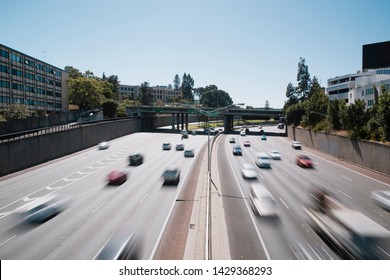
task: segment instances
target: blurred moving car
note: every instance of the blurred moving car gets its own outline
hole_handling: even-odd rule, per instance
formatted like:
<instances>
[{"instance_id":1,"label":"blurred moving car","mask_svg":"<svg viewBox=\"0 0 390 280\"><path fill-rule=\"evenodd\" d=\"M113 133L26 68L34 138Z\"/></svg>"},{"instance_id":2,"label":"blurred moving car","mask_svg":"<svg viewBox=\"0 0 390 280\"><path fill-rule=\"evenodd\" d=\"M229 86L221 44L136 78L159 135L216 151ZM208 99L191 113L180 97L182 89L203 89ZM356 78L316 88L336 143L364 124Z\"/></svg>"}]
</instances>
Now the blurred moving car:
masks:
<instances>
[{"instance_id":1,"label":"blurred moving car","mask_svg":"<svg viewBox=\"0 0 390 280\"><path fill-rule=\"evenodd\" d=\"M277 214L277 207L274 199L270 192L267 190L265 186L259 183L252 183L250 187L250 202L252 209L256 215L265 216L276 216Z\"/></svg>"},{"instance_id":2,"label":"blurred moving car","mask_svg":"<svg viewBox=\"0 0 390 280\"><path fill-rule=\"evenodd\" d=\"M256 161L256 165L261 168L271 168L271 163L270 158L267 154L263 153L259 153L257 156Z\"/></svg>"},{"instance_id":3,"label":"blurred moving car","mask_svg":"<svg viewBox=\"0 0 390 280\"><path fill-rule=\"evenodd\" d=\"M184 153L184 157L194 157L194 150L192 149L187 149L189 150L185 150Z\"/></svg>"},{"instance_id":4,"label":"blurred moving car","mask_svg":"<svg viewBox=\"0 0 390 280\"><path fill-rule=\"evenodd\" d=\"M284 123L279 123L277 127L279 129L284 129L285 125Z\"/></svg>"},{"instance_id":5,"label":"blurred moving car","mask_svg":"<svg viewBox=\"0 0 390 280\"><path fill-rule=\"evenodd\" d=\"M69 204L70 200L69 198L53 194L48 194L48 195L38 198L26 204L19 208L15 211L16 217L21 220L22 223L41 223L57 215L66 209Z\"/></svg>"},{"instance_id":6,"label":"blurred moving car","mask_svg":"<svg viewBox=\"0 0 390 280\"><path fill-rule=\"evenodd\" d=\"M366 260L373 259L390 259L390 231L385 228L358 211L349 208L342 204L331 196L325 195L323 202L327 205L322 211L311 208L306 208L305 210L311 220L311 225L315 232L323 238L336 249L343 258L352 259L362 259Z\"/></svg>"},{"instance_id":7,"label":"blurred moving car","mask_svg":"<svg viewBox=\"0 0 390 280\"><path fill-rule=\"evenodd\" d=\"M301 149L301 143L298 141L292 141L292 148L295 149Z\"/></svg>"},{"instance_id":8,"label":"blurred moving car","mask_svg":"<svg viewBox=\"0 0 390 280\"><path fill-rule=\"evenodd\" d=\"M234 146L233 149L233 155L242 155L242 151L240 146Z\"/></svg>"},{"instance_id":9,"label":"blurred moving car","mask_svg":"<svg viewBox=\"0 0 390 280\"><path fill-rule=\"evenodd\" d=\"M264 133L261 137L261 140L267 140L267 138L265 134Z\"/></svg>"},{"instance_id":10,"label":"blurred moving car","mask_svg":"<svg viewBox=\"0 0 390 280\"><path fill-rule=\"evenodd\" d=\"M296 156L295 162L298 166L302 167L306 167L309 168L313 167L313 163L312 159L308 156L303 154L300 154Z\"/></svg>"},{"instance_id":11,"label":"blurred moving car","mask_svg":"<svg viewBox=\"0 0 390 280\"><path fill-rule=\"evenodd\" d=\"M98 149L101 150L108 149L109 147L109 146L108 142L102 142L98 144Z\"/></svg>"},{"instance_id":12,"label":"blurred moving car","mask_svg":"<svg viewBox=\"0 0 390 280\"><path fill-rule=\"evenodd\" d=\"M271 158L275 160L280 160L281 158L281 154L276 150L270 150L269 153L268 153Z\"/></svg>"},{"instance_id":13,"label":"blurred moving car","mask_svg":"<svg viewBox=\"0 0 390 280\"><path fill-rule=\"evenodd\" d=\"M241 130L240 132L240 136L246 136L245 130Z\"/></svg>"},{"instance_id":14,"label":"blurred moving car","mask_svg":"<svg viewBox=\"0 0 390 280\"><path fill-rule=\"evenodd\" d=\"M127 173L123 171L119 171L115 170L109 173L107 179L109 185L118 185L122 184L127 181Z\"/></svg>"},{"instance_id":15,"label":"blurred moving car","mask_svg":"<svg viewBox=\"0 0 390 280\"><path fill-rule=\"evenodd\" d=\"M171 144L169 143L163 143L162 148L164 150L171 150Z\"/></svg>"},{"instance_id":16,"label":"blurred moving car","mask_svg":"<svg viewBox=\"0 0 390 280\"><path fill-rule=\"evenodd\" d=\"M183 151L184 149L184 144L176 144L176 148L175 146L176 150L177 151Z\"/></svg>"},{"instance_id":17,"label":"blurred moving car","mask_svg":"<svg viewBox=\"0 0 390 280\"><path fill-rule=\"evenodd\" d=\"M137 153L130 155L129 158L129 165L136 166L137 166L143 163L143 156L141 154Z\"/></svg>"},{"instance_id":18,"label":"blurred moving car","mask_svg":"<svg viewBox=\"0 0 390 280\"><path fill-rule=\"evenodd\" d=\"M249 140L245 140L247 141L244 141L244 146L246 147L250 147L251 145Z\"/></svg>"},{"instance_id":19,"label":"blurred moving car","mask_svg":"<svg viewBox=\"0 0 390 280\"><path fill-rule=\"evenodd\" d=\"M371 192L370 196L374 201L377 205L388 211L390 211L390 191L382 190L376 190Z\"/></svg>"},{"instance_id":20,"label":"blurred moving car","mask_svg":"<svg viewBox=\"0 0 390 280\"><path fill-rule=\"evenodd\" d=\"M132 231L127 234L124 232L120 232L113 235L110 238L99 251L94 258L94 260L137 260L141 258L141 240L138 232Z\"/></svg>"},{"instance_id":21,"label":"blurred moving car","mask_svg":"<svg viewBox=\"0 0 390 280\"><path fill-rule=\"evenodd\" d=\"M167 169L163 172L162 176L164 181L164 185L170 185L168 184L176 185L179 183L180 179L180 171L176 168L170 168L172 169Z\"/></svg>"},{"instance_id":22,"label":"blurred moving car","mask_svg":"<svg viewBox=\"0 0 390 280\"><path fill-rule=\"evenodd\" d=\"M236 143L236 142L235 138L230 138L229 141L229 143Z\"/></svg>"},{"instance_id":23,"label":"blurred moving car","mask_svg":"<svg viewBox=\"0 0 390 280\"><path fill-rule=\"evenodd\" d=\"M244 165L243 163L241 170L241 174L244 179L257 179L257 173L255 168L252 164L246 163Z\"/></svg>"}]
</instances>

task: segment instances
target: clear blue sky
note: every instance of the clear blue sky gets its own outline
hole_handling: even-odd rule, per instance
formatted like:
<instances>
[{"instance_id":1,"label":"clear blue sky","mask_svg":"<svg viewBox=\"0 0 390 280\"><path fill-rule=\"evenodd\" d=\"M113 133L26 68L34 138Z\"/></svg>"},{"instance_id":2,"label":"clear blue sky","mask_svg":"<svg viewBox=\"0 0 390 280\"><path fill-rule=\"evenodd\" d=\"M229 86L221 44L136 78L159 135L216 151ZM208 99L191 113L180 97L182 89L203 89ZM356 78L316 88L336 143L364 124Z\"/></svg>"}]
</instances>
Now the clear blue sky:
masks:
<instances>
[{"instance_id":1,"label":"clear blue sky","mask_svg":"<svg viewBox=\"0 0 390 280\"><path fill-rule=\"evenodd\" d=\"M296 85L297 67L300 56L305 58L311 77L317 76L322 86L326 86L327 79L361 70L362 45L390 40L390 1L332 0L328 1L308 0L283 1L277 0L240 0L236 1L208 0L113 0L109 1L97 0L0 0L0 43L61 68L72 66L83 72L90 69L96 76L107 75L118 75L120 83L135 85L148 80L151 86L173 84L174 75L191 74L197 87L213 84L229 93L235 103L242 103L256 107L263 107L267 99L271 107L281 108L286 100L285 91L289 81Z\"/></svg>"}]
</instances>

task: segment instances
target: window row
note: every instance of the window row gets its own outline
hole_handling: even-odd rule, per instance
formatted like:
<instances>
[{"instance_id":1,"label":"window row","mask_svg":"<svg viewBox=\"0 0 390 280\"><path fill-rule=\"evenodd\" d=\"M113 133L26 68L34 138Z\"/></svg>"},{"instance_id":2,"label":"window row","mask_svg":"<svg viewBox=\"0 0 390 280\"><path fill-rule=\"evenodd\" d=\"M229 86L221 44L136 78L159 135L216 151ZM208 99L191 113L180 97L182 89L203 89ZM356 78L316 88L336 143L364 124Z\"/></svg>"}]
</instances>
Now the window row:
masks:
<instances>
[{"instance_id":1,"label":"window row","mask_svg":"<svg viewBox=\"0 0 390 280\"><path fill-rule=\"evenodd\" d=\"M25 99L16 97L12 98L4 96L0 96L0 103L9 103L11 102L17 104L21 104L34 106L45 107L54 107L60 109L62 108L62 104L61 103L51 102L47 102L44 100Z\"/></svg>"}]
</instances>

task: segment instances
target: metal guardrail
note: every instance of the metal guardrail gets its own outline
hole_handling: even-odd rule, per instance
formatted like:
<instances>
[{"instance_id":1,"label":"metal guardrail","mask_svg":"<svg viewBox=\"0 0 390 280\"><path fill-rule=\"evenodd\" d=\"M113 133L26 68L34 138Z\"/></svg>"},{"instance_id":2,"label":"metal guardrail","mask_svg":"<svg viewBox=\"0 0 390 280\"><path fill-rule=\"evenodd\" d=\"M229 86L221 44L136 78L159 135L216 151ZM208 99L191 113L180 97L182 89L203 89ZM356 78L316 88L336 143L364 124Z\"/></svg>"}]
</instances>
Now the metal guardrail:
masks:
<instances>
[{"instance_id":1,"label":"metal guardrail","mask_svg":"<svg viewBox=\"0 0 390 280\"><path fill-rule=\"evenodd\" d=\"M83 122L77 122L66 124L60 125L41 128L31 130L27 130L8 134L0 135L0 143L2 143L14 141L27 138L45 134L52 133L69 130L82 127L93 125L109 122L127 120L134 119L134 117L130 118L122 118L108 119L91 121Z\"/></svg>"}]
</instances>

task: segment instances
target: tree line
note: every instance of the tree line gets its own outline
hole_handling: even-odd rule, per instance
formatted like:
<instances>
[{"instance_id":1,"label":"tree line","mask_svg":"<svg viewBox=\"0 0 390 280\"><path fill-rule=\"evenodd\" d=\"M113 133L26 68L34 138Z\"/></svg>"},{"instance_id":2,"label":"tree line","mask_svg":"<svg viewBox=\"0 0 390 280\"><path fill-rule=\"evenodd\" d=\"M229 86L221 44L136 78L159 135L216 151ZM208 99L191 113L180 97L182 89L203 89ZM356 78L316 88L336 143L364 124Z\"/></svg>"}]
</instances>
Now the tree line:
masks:
<instances>
[{"instance_id":1,"label":"tree line","mask_svg":"<svg viewBox=\"0 0 390 280\"><path fill-rule=\"evenodd\" d=\"M348 136L352 139L362 139L380 141L390 141L390 93L382 86L380 96L374 86L375 98L374 103L371 107L367 107L365 102L359 99L351 104L346 104L345 100L336 99L331 102L325 93L325 89L320 86L318 80L315 76L311 80L308 68L304 59L300 58L298 65L297 78L297 86L293 86L291 82L287 85L286 92L287 101L285 103L283 110L287 123L292 125L305 127L317 131L323 131L327 132L336 131L346 131Z\"/></svg>"}]
</instances>

